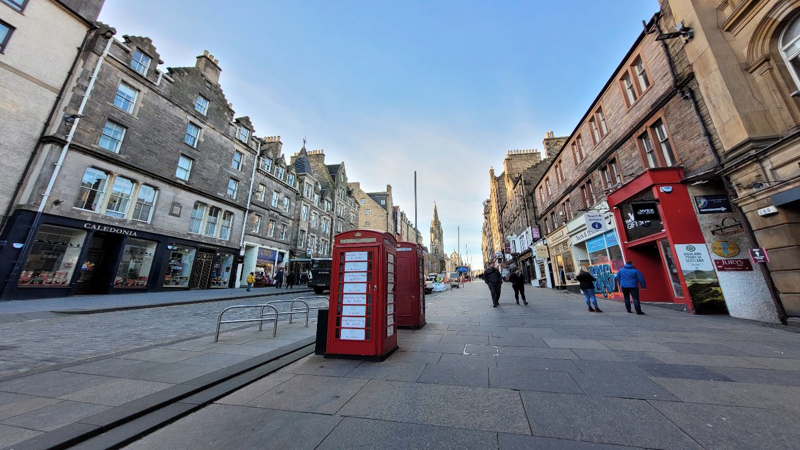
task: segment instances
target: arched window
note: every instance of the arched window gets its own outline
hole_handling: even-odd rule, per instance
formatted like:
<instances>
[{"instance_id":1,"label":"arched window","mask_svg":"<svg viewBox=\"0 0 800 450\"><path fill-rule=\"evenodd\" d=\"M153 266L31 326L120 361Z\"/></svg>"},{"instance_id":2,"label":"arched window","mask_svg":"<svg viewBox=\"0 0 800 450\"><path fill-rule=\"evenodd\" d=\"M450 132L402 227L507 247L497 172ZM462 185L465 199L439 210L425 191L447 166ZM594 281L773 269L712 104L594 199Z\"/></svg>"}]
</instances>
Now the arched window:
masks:
<instances>
[{"instance_id":1,"label":"arched window","mask_svg":"<svg viewBox=\"0 0 800 450\"><path fill-rule=\"evenodd\" d=\"M800 16L796 16L785 28L781 35L779 43L781 54L794 80L797 87L800 88Z\"/></svg>"}]
</instances>

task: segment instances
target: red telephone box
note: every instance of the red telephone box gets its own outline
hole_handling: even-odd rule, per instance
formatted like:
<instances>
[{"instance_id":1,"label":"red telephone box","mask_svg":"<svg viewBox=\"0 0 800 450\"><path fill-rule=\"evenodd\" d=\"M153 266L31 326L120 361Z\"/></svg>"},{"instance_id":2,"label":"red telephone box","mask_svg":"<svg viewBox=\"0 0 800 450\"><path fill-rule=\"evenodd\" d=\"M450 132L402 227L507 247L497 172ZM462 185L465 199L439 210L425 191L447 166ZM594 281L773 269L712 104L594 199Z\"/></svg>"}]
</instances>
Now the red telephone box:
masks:
<instances>
[{"instance_id":1,"label":"red telephone box","mask_svg":"<svg viewBox=\"0 0 800 450\"><path fill-rule=\"evenodd\" d=\"M397 278L396 307L397 324L399 328L406 328L417 329L421 328L426 324L425 315L425 301L424 260L422 246L413 242L397 242L397 259L396 274Z\"/></svg>"},{"instance_id":2,"label":"red telephone box","mask_svg":"<svg viewBox=\"0 0 800 450\"><path fill-rule=\"evenodd\" d=\"M361 357L382 360L398 348L395 318L396 268L396 241L392 234L370 230L354 230L337 235L334 239L329 316L326 357Z\"/></svg>"}]
</instances>

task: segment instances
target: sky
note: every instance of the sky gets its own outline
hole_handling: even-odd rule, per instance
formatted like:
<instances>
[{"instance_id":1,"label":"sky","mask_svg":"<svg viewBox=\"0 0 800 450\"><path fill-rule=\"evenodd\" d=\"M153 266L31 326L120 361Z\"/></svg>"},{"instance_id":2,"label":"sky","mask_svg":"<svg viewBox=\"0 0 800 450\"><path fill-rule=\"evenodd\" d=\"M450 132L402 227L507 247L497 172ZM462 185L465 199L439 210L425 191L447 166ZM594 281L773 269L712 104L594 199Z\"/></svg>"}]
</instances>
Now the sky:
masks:
<instances>
[{"instance_id":1,"label":"sky","mask_svg":"<svg viewBox=\"0 0 800 450\"><path fill-rule=\"evenodd\" d=\"M281 136L286 157L300 150L305 136L308 149L324 149L328 165L345 161L349 181L359 181L366 192L383 191L390 183L395 201L414 221L414 170L418 178L418 226L428 244L434 201L438 206L447 254L457 247L459 227L462 256L470 255L475 268L481 266L482 201L489 197L489 167L501 172L506 150L541 148L546 131L554 131L557 136L569 135L642 30L642 22L659 10L657 0L458 0L389 1L379 0L302 1L242 0L220 1L204 0L106 0L100 20L117 28L119 38L125 34L151 37L165 64L159 68L193 66L196 57L208 49L223 68L220 83L237 116L250 116L259 136Z\"/></svg>"}]
</instances>

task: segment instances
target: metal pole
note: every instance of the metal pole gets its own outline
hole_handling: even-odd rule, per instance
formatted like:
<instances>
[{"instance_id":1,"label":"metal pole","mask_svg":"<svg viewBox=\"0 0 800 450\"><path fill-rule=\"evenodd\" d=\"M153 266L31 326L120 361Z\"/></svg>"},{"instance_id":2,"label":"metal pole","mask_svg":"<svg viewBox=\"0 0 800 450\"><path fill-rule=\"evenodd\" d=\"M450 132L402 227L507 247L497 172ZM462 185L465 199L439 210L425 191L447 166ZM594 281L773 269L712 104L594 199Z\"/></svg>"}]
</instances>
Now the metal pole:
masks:
<instances>
[{"instance_id":1,"label":"metal pole","mask_svg":"<svg viewBox=\"0 0 800 450\"><path fill-rule=\"evenodd\" d=\"M417 203L418 205L417 190L417 173L418 172L414 171L414 192L415 214L415 234L414 241L416 242L417 238L416 233L418 233L418 208Z\"/></svg>"}]
</instances>

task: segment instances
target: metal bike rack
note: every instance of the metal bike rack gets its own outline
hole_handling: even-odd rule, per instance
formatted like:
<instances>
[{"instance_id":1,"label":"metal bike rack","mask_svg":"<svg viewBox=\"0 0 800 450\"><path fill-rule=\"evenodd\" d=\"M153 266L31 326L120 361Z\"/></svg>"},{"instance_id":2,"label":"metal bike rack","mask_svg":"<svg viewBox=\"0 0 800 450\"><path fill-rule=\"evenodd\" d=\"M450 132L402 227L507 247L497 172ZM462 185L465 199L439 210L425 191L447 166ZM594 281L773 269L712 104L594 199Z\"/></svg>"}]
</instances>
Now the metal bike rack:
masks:
<instances>
[{"instance_id":1,"label":"metal bike rack","mask_svg":"<svg viewBox=\"0 0 800 450\"><path fill-rule=\"evenodd\" d=\"M309 320L309 316L310 308L307 302L302 300L294 299L292 300L279 300L268 302L264 307L270 306L272 305L289 303L290 307L289 311L282 312L278 312L278 315L289 315L289 324L293 323L293 316L296 314L306 314L306 321L305 326L308 327ZM302 308L295 308L295 303L301 303L306 307ZM263 307L262 309L262 316L263 314Z\"/></svg>"},{"instance_id":2,"label":"metal bike rack","mask_svg":"<svg viewBox=\"0 0 800 450\"><path fill-rule=\"evenodd\" d=\"M275 337L277 333L277 327L279 315L279 312L277 308L268 304L261 304L257 305L238 305L225 308L219 315L216 329L215 340L214 342L218 342L220 330L222 324L235 323L259 322L259 331L263 331L263 322L272 320L274 321L273 328L273 337ZM247 319L222 320L223 316L227 311L235 309L245 309L247 308L261 308L261 312L259 318ZM263 311L267 308L271 308L274 312L274 316L265 316Z\"/></svg>"}]
</instances>

